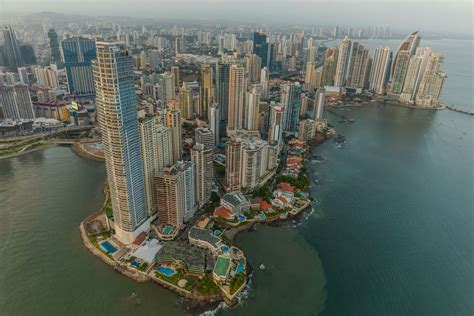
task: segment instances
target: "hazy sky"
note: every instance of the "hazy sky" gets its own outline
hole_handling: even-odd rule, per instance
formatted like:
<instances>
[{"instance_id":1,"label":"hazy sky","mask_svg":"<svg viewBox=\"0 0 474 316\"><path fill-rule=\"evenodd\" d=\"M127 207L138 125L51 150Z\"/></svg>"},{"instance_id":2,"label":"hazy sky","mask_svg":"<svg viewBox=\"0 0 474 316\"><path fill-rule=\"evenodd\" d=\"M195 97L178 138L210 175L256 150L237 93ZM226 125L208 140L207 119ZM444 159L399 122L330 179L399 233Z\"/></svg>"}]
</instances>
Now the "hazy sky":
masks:
<instances>
[{"instance_id":1,"label":"hazy sky","mask_svg":"<svg viewBox=\"0 0 474 316\"><path fill-rule=\"evenodd\" d=\"M389 25L395 28L407 30L442 31L466 34L472 34L473 24L473 8L472 1L444 0L416 0L412 1L382 0L375 1L325 0L243 0L239 1L231 0L78 0L0 0L0 17L11 13L52 11L60 13L93 15L124 16L177 19L209 20L214 19L234 21L273 22L283 22L291 24L332 24L361 26L370 25Z\"/></svg>"}]
</instances>

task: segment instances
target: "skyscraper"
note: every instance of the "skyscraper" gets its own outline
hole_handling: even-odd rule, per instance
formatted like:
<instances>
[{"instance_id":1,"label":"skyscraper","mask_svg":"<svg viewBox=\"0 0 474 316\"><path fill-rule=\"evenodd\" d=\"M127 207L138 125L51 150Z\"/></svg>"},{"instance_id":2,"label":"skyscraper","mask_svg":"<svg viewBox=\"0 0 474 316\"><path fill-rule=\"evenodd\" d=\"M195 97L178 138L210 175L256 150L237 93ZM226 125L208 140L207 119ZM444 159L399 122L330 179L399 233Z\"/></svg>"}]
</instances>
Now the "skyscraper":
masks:
<instances>
[{"instance_id":1,"label":"skyscraper","mask_svg":"<svg viewBox=\"0 0 474 316\"><path fill-rule=\"evenodd\" d=\"M200 110L198 114L200 118L207 118L208 114L208 110L211 106L213 102L213 84L212 69L210 65L206 64L201 67L200 72Z\"/></svg>"},{"instance_id":2,"label":"skyscraper","mask_svg":"<svg viewBox=\"0 0 474 316\"><path fill-rule=\"evenodd\" d=\"M371 69L369 80L369 90L374 92L378 94L383 94L387 83L389 78L389 74L391 63L392 55L391 51L389 47L377 47L375 51L374 58Z\"/></svg>"},{"instance_id":3,"label":"skyscraper","mask_svg":"<svg viewBox=\"0 0 474 316\"><path fill-rule=\"evenodd\" d=\"M49 43L51 51L51 57L53 62L60 68L62 67L62 63L61 58L59 47L58 36L56 32L52 27L48 32Z\"/></svg>"},{"instance_id":4,"label":"skyscraper","mask_svg":"<svg viewBox=\"0 0 474 316\"><path fill-rule=\"evenodd\" d=\"M184 207L185 209L183 193L185 185L182 171L178 169L176 165L164 167L166 168L157 174L155 178L156 195L157 201L156 201L158 213L158 223L161 225L170 225L181 228L183 226L184 214Z\"/></svg>"},{"instance_id":5,"label":"skyscraper","mask_svg":"<svg viewBox=\"0 0 474 316\"><path fill-rule=\"evenodd\" d=\"M270 90L269 84L270 86L269 79L269 72L268 68L264 67L265 68L262 68L260 77L261 93L260 95L263 100L267 99L269 95L269 88Z\"/></svg>"},{"instance_id":6,"label":"skyscraper","mask_svg":"<svg viewBox=\"0 0 474 316\"><path fill-rule=\"evenodd\" d=\"M338 87L341 87L345 85L346 81L347 74L349 66L352 47L352 42L347 36L341 41L338 52L338 56L335 74L334 85Z\"/></svg>"},{"instance_id":7,"label":"skyscraper","mask_svg":"<svg viewBox=\"0 0 474 316\"><path fill-rule=\"evenodd\" d=\"M183 118L188 119L192 119L193 115L193 106L192 94L185 82L180 89L179 94L180 110Z\"/></svg>"},{"instance_id":8,"label":"skyscraper","mask_svg":"<svg viewBox=\"0 0 474 316\"><path fill-rule=\"evenodd\" d=\"M351 55L346 82L346 87L357 88L365 88L368 80L368 76L370 63L370 57L368 49L364 46L356 42L354 42L352 47L352 51Z\"/></svg>"},{"instance_id":9,"label":"skyscraper","mask_svg":"<svg viewBox=\"0 0 474 316\"><path fill-rule=\"evenodd\" d=\"M253 82L257 82L260 80L261 68L261 59L258 55L254 54L253 54L246 58L246 71L248 72L250 81Z\"/></svg>"},{"instance_id":10,"label":"skyscraper","mask_svg":"<svg viewBox=\"0 0 474 316\"><path fill-rule=\"evenodd\" d=\"M166 72L162 74L161 73L159 78L160 86L160 98L165 105L170 101L175 99L175 80L172 72Z\"/></svg>"},{"instance_id":11,"label":"skyscraper","mask_svg":"<svg viewBox=\"0 0 474 316\"><path fill-rule=\"evenodd\" d=\"M26 120L30 120L35 119L35 116L28 88L28 86L23 84L16 84L14 85L0 85L0 105L2 105L4 118L8 119L19 120L21 119Z\"/></svg>"},{"instance_id":12,"label":"skyscraper","mask_svg":"<svg viewBox=\"0 0 474 316\"><path fill-rule=\"evenodd\" d=\"M210 201L211 193L211 186L214 175L213 166L213 151L211 148L207 148L202 144L197 143L191 150L191 160L195 165L195 177L196 183L195 187L196 191L196 200L198 203L199 207L201 207L206 203Z\"/></svg>"},{"instance_id":13,"label":"skyscraper","mask_svg":"<svg viewBox=\"0 0 474 316\"><path fill-rule=\"evenodd\" d=\"M208 148L214 149L215 145L215 142L213 133L207 128L203 127L199 127L195 129L195 143L198 144L202 144L206 146Z\"/></svg>"},{"instance_id":14,"label":"skyscraper","mask_svg":"<svg viewBox=\"0 0 474 316\"><path fill-rule=\"evenodd\" d=\"M177 66L171 66L171 72L173 75L174 79L174 83L175 87L179 87L180 78L179 73L179 67Z\"/></svg>"},{"instance_id":15,"label":"skyscraper","mask_svg":"<svg viewBox=\"0 0 474 316\"><path fill-rule=\"evenodd\" d=\"M299 117L301 102L301 98L302 86L297 82L288 82L283 84L281 88L281 98L280 102L285 109L284 123L285 129L283 130L290 132L296 132L298 128Z\"/></svg>"},{"instance_id":16,"label":"skyscraper","mask_svg":"<svg viewBox=\"0 0 474 316\"><path fill-rule=\"evenodd\" d=\"M266 67L267 66L268 56L268 46L267 41L266 34L265 34L261 32L255 32L253 38L253 54L255 54L260 57L261 61L261 65L262 67Z\"/></svg>"},{"instance_id":17,"label":"skyscraper","mask_svg":"<svg viewBox=\"0 0 474 316\"><path fill-rule=\"evenodd\" d=\"M117 238L125 243L131 243L139 233L149 228L145 194L143 166L142 165L140 135L137 116L133 76L132 58L121 42L97 42L97 58L93 63L93 69L96 92L96 100L99 122L101 127L103 148L113 212L113 226ZM77 44L81 41L77 39L73 41Z\"/></svg>"},{"instance_id":18,"label":"skyscraper","mask_svg":"<svg viewBox=\"0 0 474 316\"><path fill-rule=\"evenodd\" d=\"M244 128L251 131L258 131L259 109L260 99L260 95L256 87L254 86L251 91L246 93L246 109L244 113Z\"/></svg>"},{"instance_id":19,"label":"skyscraper","mask_svg":"<svg viewBox=\"0 0 474 316\"><path fill-rule=\"evenodd\" d=\"M408 35L406 39L402 42L397 51L393 59L391 67L390 92L394 94L400 94L402 91L410 59L414 54L416 50L419 45L421 39L417 31Z\"/></svg>"},{"instance_id":20,"label":"skyscraper","mask_svg":"<svg viewBox=\"0 0 474 316\"><path fill-rule=\"evenodd\" d=\"M181 159L182 149L181 121L181 114L179 110L168 110L166 113L166 126L171 129L173 155L173 163Z\"/></svg>"},{"instance_id":21,"label":"skyscraper","mask_svg":"<svg viewBox=\"0 0 474 316\"><path fill-rule=\"evenodd\" d=\"M243 120L244 102L245 95L244 94L244 69L242 66L234 64L230 68L229 92L228 107L228 112L227 127L228 131L237 130L242 129Z\"/></svg>"},{"instance_id":22,"label":"skyscraper","mask_svg":"<svg viewBox=\"0 0 474 316\"><path fill-rule=\"evenodd\" d=\"M242 148L241 145L241 140L237 138L233 138L227 143L226 152L226 159L225 182L225 191L236 191L240 189L241 185L241 171L240 164Z\"/></svg>"},{"instance_id":23,"label":"skyscraper","mask_svg":"<svg viewBox=\"0 0 474 316\"><path fill-rule=\"evenodd\" d=\"M272 144L279 144L283 141L284 120L284 116L285 110L283 106L275 104L270 105L270 119L268 137L268 142Z\"/></svg>"},{"instance_id":24,"label":"skyscraper","mask_svg":"<svg viewBox=\"0 0 474 316\"><path fill-rule=\"evenodd\" d=\"M220 111L220 130L223 130L227 123L228 110L229 90L229 85L230 65L226 63L216 63L216 102L218 103Z\"/></svg>"},{"instance_id":25,"label":"skyscraper","mask_svg":"<svg viewBox=\"0 0 474 316\"><path fill-rule=\"evenodd\" d=\"M400 101L405 102L410 102L414 101L418 89L424 74L429 59L431 54L431 47L421 48L420 47L416 50L416 54L410 58L410 60L402 92L400 96Z\"/></svg>"},{"instance_id":26,"label":"skyscraper","mask_svg":"<svg viewBox=\"0 0 474 316\"><path fill-rule=\"evenodd\" d=\"M337 48L333 47L335 48L329 48L326 50L323 68L322 81L322 85L325 86L332 86L334 83L334 79L336 71L337 61L338 59Z\"/></svg>"},{"instance_id":27,"label":"skyscraper","mask_svg":"<svg viewBox=\"0 0 474 316\"><path fill-rule=\"evenodd\" d=\"M94 81L91 64L92 60L96 58L96 45L93 40L82 37L73 37L63 40L61 43L63 51L64 62L66 70L69 91L71 94L75 94L79 96L92 96L95 94L94 85Z\"/></svg>"},{"instance_id":28,"label":"skyscraper","mask_svg":"<svg viewBox=\"0 0 474 316\"><path fill-rule=\"evenodd\" d=\"M208 120L209 124L209 128L211 131L214 137L214 144L218 146L220 139L220 109L218 104L214 103L209 110Z\"/></svg>"},{"instance_id":29,"label":"skyscraper","mask_svg":"<svg viewBox=\"0 0 474 316\"><path fill-rule=\"evenodd\" d=\"M158 170L156 151L155 122L154 116L150 115L146 115L145 117L139 119L140 136L141 144L141 157L143 164L145 187L145 196L146 198L148 215L150 216L154 214L156 210L156 198L155 193L154 178Z\"/></svg>"},{"instance_id":30,"label":"skyscraper","mask_svg":"<svg viewBox=\"0 0 474 316\"><path fill-rule=\"evenodd\" d=\"M442 65L444 61L444 56L441 54L436 52L432 52L428 60L417 92L416 93L416 104L423 106L434 106L438 105L440 97L444 82L447 77L446 73L442 70Z\"/></svg>"},{"instance_id":31,"label":"skyscraper","mask_svg":"<svg viewBox=\"0 0 474 316\"><path fill-rule=\"evenodd\" d=\"M7 65L11 70L16 72L18 67L23 66L23 62L20 50L17 41L15 32L13 31L11 27L7 27L5 26L3 30L4 44L4 50L5 58L7 62Z\"/></svg>"}]
</instances>

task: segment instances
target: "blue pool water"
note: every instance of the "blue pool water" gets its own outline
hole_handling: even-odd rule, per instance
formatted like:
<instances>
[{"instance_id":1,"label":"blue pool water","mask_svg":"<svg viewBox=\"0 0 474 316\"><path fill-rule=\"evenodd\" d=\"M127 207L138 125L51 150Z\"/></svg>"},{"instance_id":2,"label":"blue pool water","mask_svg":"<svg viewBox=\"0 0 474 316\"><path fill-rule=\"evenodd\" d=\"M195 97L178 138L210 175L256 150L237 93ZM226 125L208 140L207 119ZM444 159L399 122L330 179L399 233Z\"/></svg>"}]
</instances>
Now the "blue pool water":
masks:
<instances>
[{"instance_id":1,"label":"blue pool water","mask_svg":"<svg viewBox=\"0 0 474 316\"><path fill-rule=\"evenodd\" d=\"M259 213L258 215L259 219L265 219L266 217L263 213Z\"/></svg>"},{"instance_id":2,"label":"blue pool water","mask_svg":"<svg viewBox=\"0 0 474 316\"><path fill-rule=\"evenodd\" d=\"M239 274L243 271L244 267L240 264L237 266L236 274Z\"/></svg>"},{"instance_id":3,"label":"blue pool water","mask_svg":"<svg viewBox=\"0 0 474 316\"><path fill-rule=\"evenodd\" d=\"M173 269L169 267L166 267L162 266L158 268L157 271L162 274L169 277L177 273L176 272L174 269Z\"/></svg>"},{"instance_id":4,"label":"blue pool water","mask_svg":"<svg viewBox=\"0 0 474 316\"><path fill-rule=\"evenodd\" d=\"M166 235L170 233L172 229L172 226L167 226L164 230L163 234Z\"/></svg>"},{"instance_id":5,"label":"blue pool water","mask_svg":"<svg viewBox=\"0 0 474 316\"><path fill-rule=\"evenodd\" d=\"M224 253L228 253L229 252L229 248L226 246L225 245L222 249Z\"/></svg>"},{"instance_id":6,"label":"blue pool water","mask_svg":"<svg viewBox=\"0 0 474 316\"><path fill-rule=\"evenodd\" d=\"M241 214L237 214L236 216L239 221L242 222L246 220L247 219L246 216L245 216Z\"/></svg>"},{"instance_id":7,"label":"blue pool water","mask_svg":"<svg viewBox=\"0 0 474 316\"><path fill-rule=\"evenodd\" d=\"M141 266L141 263L137 261L133 261L131 264L133 267L138 268Z\"/></svg>"},{"instance_id":8,"label":"blue pool water","mask_svg":"<svg viewBox=\"0 0 474 316\"><path fill-rule=\"evenodd\" d=\"M219 230L214 230L213 233L214 236L219 236L221 233L221 231Z\"/></svg>"},{"instance_id":9,"label":"blue pool water","mask_svg":"<svg viewBox=\"0 0 474 316\"><path fill-rule=\"evenodd\" d=\"M101 249L108 253L113 253L117 250L113 245L106 241L100 244Z\"/></svg>"}]
</instances>

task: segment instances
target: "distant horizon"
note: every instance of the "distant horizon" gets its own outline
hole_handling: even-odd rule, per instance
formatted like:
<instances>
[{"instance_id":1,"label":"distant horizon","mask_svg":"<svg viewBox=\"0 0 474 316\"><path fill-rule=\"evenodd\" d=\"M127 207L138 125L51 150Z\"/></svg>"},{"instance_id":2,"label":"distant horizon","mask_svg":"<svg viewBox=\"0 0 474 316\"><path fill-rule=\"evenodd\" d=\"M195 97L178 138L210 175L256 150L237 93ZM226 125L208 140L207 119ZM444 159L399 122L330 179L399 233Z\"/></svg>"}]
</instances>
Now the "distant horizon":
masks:
<instances>
[{"instance_id":1,"label":"distant horizon","mask_svg":"<svg viewBox=\"0 0 474 316\"><path fill-rule=\"evenodd\" d=\"M213 0L199 1L167 1L136 0L132 2L121 0L113 1L109 0L95 2L91 0L78 1L74 0L50 0L42 3L38 7L38 1L32 0L4 0L0 5L2 21L14 16L47 13L82 16L97 18L104 17L109 18L128 17L136 19L149 19L180 23L237 23L262 25L267 24L273 24L308 27L315 26L365 27L372 26L388 26L393 30L400 32L417 30L428 33L472 36L472 3L468 1L434 1L420 0L413 2L386 0L377 2L371 1L358 2L343 0L337 0L332 2L299 0L288 3L280 0L273 1L267 0L254 1L244 0L237 3L231 1ZM133 4L133 13L129 8Z\"/></svg>"}]
</instances>

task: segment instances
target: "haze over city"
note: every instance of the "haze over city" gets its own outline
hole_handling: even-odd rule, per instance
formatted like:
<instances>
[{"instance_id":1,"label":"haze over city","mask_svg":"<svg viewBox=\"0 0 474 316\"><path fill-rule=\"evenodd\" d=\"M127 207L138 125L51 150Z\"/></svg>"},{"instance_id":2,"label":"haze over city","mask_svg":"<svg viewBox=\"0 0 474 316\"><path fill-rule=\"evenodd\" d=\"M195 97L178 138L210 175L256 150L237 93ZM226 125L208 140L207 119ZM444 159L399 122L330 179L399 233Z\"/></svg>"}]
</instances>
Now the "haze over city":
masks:
<instances>
[{"instance_id":1,"label":"haze over city","mask_svg":"<svg viewBox=\"0 0 474 316\"><path fill-rule=\"evenodd\" d=\"M76 0L50 0L46 1L34 0L2 0L0 4L0 16L5 17L12 13L34 13L46 11L68 14L80 14L88 16L128 16L138 18L153 18L167 20L195 21L250 22L258 24L271 23L316 25L327 24L336 24L345 26L389 25L397 30L415 30L469 35L472 33L473 9L471 1L435 1L423 0L409 1L405 0L359 1L338 0L334 1L306 0L287 1L277 0L238 1L216 0L200 0L192 1L188 0L168 1L138 0L131 3L126 0L103 0L99 1L89 0L80 1Z\"/></svg>"}]
</instances>

